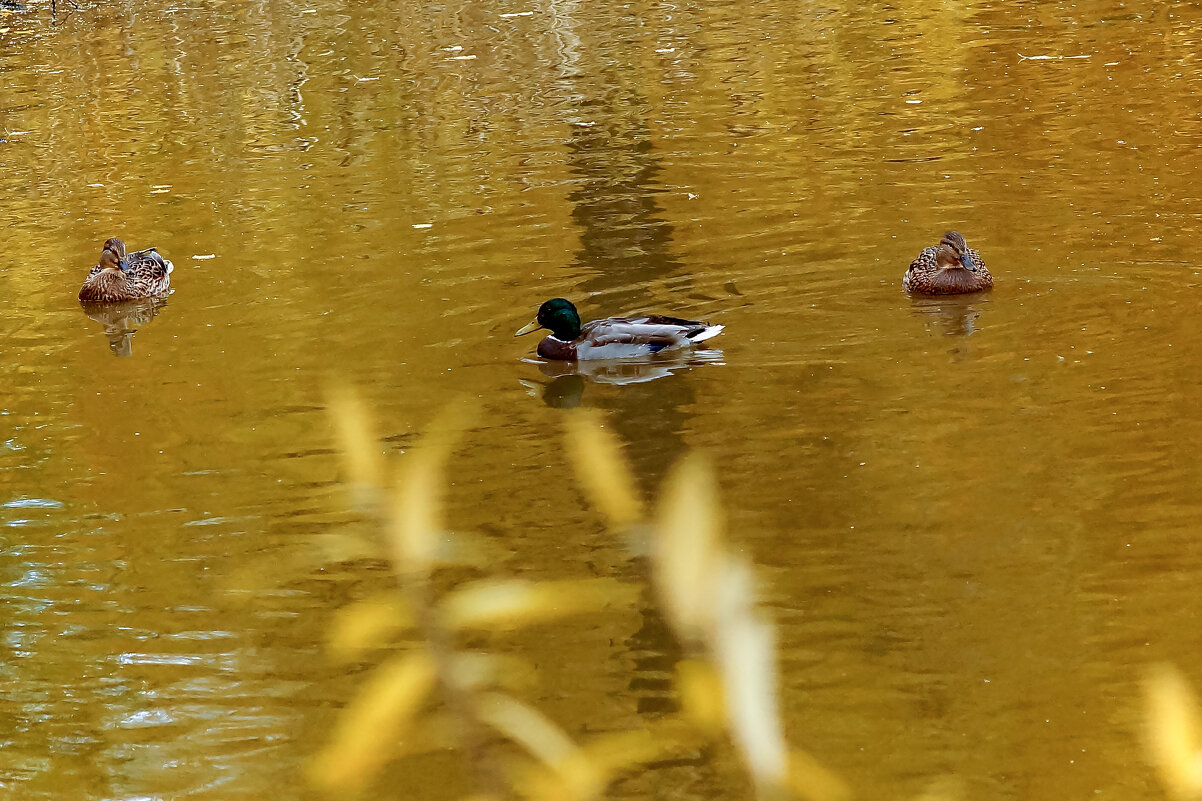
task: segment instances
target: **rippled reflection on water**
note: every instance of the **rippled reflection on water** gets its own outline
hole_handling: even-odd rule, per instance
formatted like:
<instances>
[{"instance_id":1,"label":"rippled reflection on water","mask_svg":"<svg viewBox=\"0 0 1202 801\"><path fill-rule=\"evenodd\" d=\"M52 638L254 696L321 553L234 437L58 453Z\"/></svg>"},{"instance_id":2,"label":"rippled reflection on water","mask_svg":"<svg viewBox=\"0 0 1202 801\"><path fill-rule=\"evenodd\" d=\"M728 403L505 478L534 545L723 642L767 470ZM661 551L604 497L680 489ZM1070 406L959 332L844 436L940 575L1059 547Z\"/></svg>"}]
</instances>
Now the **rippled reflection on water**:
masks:
<instances>
[{"instance_id":1,"label":"rippled reflection on water","mask_svg":"<svg viewBox=\"0 0 1202 801\"><path fill-rule=\"evenodd\" d=\"M929 3L900 7L723 3L688 6L555 3L539 5L124 4L0 14L0 180L10 241L0 313L5 338L0 473L7 644L3 781L28 797L308 797L300 773L360 678L322 656L331 609L387 584L378 562L356 548L324 405L330 383L355 382L373 405L386 446L398 458L449 400L478 396L485 410L447 490L451 524L496 544L495 570L538 577L638 574L583 504L558 440L564 407L599 407L622 439L648 498L680 455L703 447L719 465L732 536L763 566L764 596L779 620L789 735L866 795L916 795L949 774L974 798L1153 797L1136 739L1135 678L1150 660L1196 663L1198 393L1194 237L1197 222L1196 15L1187 4ZM637 726L672 709L664 680L677 656L647 605L584 627L560 626L516 642L541 663L539 706L575 733ZM718 362L590 371L527 365L533 348L509 335L543 299L564 295L597 316L655 310L726 324ZM176 263L169 308L93 316L74 297L101 241L112 234L154 243ZM912 301L900 291L901 270L948 227L963 231L990 263L998 288L986 297ZM626 797L749 798L718 754L660 764L617 788ZM401 763L376 794L450 799L459 767L443 754Z\"/></svg>"}]
</instances>

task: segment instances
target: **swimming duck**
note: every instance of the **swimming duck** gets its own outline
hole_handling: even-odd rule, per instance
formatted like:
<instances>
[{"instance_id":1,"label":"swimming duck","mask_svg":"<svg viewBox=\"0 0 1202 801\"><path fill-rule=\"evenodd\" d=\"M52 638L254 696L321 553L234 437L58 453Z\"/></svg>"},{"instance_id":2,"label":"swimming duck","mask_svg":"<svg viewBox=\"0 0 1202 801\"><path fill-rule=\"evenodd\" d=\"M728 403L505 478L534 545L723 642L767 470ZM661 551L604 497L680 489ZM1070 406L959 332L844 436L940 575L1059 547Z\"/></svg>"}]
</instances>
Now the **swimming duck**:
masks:
<instances>
[{"instance_id":1,"label":"swimming duck","mask_svg":"<svg viewBox=\"0 0 1202 801\"><path fill-rule=\"evenodd\" d=\"M105 241L98 264L91 269L78 295L80 301L95 303L114 303L150 297L164 293L169 289L173 264L152 248L127 254L123 241L117 238L111 238Z\"/></svg>"},{"instance_id":2,"label":"swimming duck","mask_svg":"<svg viewBox=\"0 0 1202 801\"><path fill-rule=\"evenodd\" d=\"M648 355L666 350L690 347L718 335L725 326L664 316L651 316L631 318L612 317L592 321L582 325L578 312L572 303L562 297L546 301L540 306L536 319L516 332L514 336L521 336L539 329L547 329L552 333L540 342L537 352L542 358L565 361L629 358Z\"/></svg>"},{"instance_id":3,"label":"swimming duck","mask_svg":"<svg viewBox=\"0 0 1202 801\"><path fill-rule=\"evenodd\" d=\"M919 255L910 265L903 278L903 288L909 292L930 295L943 295L973 293L993 288L993 279L979 253L967 247L964 237L956 231L948 231L937 245L924 248Z\"/></svg>"}]
</instances>

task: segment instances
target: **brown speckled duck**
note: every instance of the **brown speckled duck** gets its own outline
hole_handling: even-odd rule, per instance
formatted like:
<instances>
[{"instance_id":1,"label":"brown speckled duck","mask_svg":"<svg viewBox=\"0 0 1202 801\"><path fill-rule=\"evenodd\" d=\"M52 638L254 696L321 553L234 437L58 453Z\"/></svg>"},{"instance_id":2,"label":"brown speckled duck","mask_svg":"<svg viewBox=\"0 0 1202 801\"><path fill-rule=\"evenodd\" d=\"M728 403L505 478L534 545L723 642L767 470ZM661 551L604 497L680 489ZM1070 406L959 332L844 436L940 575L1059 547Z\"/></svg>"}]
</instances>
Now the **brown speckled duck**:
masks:
<instances>
[{"instance_id":1,"label":"brown speckled duck","mask_svg":"<svg viewBox=\"0 0 1202 801\"><path fill-rule=\"evenodd\" d=\"M88 303L116 303L156 296L167 292L170 287L170 274L173 270L173 262L161 256L154 247L127 254L123 241L117 238L111 238L105 241L98 264L91 269L78 295L80 301Z\"/></svg>"},{"instance_id":2,"label":"brown speckled duck","mask_svg":"<svg viewBox=\"0 0 1202 801\"><path fill-rule=\"evenodd\" d=\"M540 305L536 319L516 332L515 337L543 328L552 332L538 345L537 354L546 359L566 361L636 358L668 350L688 348L718 335L725 326L662 316L651 316L631 318L612 317L591 321L582 325L577 309L567 299L555 298Z\"/></svg>"},{"instance_id":3,"label":"brown speckled duck","mask_svg":"<svg viewBox=\"0 0 1202 801\"><path fill-rule=\"evenodd\" d=\"M974 293L992 288L993 279L979 253L968 247L963 236L956 231L948 231L937 246L926 247L910 265L903 278L903 288L908 292L927 295L944 295Z\"/></svg>"}]
</instances>

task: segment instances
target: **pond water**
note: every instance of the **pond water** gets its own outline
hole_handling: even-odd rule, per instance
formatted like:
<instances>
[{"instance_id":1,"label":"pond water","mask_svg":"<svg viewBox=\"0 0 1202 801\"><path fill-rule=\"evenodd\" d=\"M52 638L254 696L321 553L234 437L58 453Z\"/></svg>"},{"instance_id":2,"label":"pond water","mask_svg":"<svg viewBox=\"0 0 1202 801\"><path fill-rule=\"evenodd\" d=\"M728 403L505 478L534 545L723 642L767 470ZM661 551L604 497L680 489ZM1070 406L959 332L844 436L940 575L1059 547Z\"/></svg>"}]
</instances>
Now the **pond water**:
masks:
<instances>
[{"instance_id":1,"label":"pond water","mask_svg":"<svg viewBox=\"0 0 1202 801\"><path fill-rule=\"evenodd\" d=\"M948 776L972 799L1159 798L1141 751L1139 681L1148 663L1174 661L1199 685L1202 333L1193 327L1202 299L1194 241L1202 223L1201 17L1193 4L1100 2L704 3L520 0L373 3L302 0L57 5L32 2L26 13L0 12L0 183L8 229L0 308L6 356L0 364L0 597L4 600L0 784L26 798L319 798L302 774L370 665L338 666L324 652L334 610L389 583L383 563L330 552L350 517L337 444L325 409L331 385L358 386L396 460L447 404L475 398L478 424L453 462L446 512L451 525L496 545L495 572L537 578L638 575L576 484L561 436L565 405L604 410L650 500L671 464L695 448L717 463L730 538L758 564L764 602L779 626L783 709L790 738L866 797L911 798ZM637 726L673 707L664 692L675 651L651 608L551 625L509 642L540 665L534 702L574 734ZM725 324L720 356L653 375L550 375L530 360L536 337L512 338L545 298L572 297L586 317L655 310ZM108 235L173 258L175 291L166 304L135 320L90 319L74 295ZM988 296L917 301L900 290L908 261L952 227L985 256L997 286ZM720 752L659 764L615 785L628 798L751 798L746 782ZM398 762L369 796L441 800L463 794L454 757L438 754Z\"/></svg>"}]
</instances>

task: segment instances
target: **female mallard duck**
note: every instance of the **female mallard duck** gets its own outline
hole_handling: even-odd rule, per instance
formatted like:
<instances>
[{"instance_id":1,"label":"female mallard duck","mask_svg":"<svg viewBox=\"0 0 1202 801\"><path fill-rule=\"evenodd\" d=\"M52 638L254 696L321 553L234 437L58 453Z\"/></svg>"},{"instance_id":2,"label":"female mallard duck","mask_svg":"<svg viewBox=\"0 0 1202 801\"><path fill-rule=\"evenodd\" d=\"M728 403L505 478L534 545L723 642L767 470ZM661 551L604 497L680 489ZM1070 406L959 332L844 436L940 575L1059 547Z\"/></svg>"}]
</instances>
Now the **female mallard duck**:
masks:
<instances>
[{"instance_id":1,"label":"female mallard duck","mask_svg":"<svg viewBox=\"0 0 1202 801\"><path fill-rule=\"evenodd\" d=\"M664 316L652 316L632 318L606 318L582 324L576 308L567 299L555 298L540 305L536 319L516 332L514 336L521 336L542 328L552 332L539 343L537 354L547 359L567 361L628 358L647 355L670 349L690 347L718 335L725 326Z\"/></svg>"},{"instance_id":2,"label":"female mallard duck","mask_svg":"<svg viewBox=\"0 0 1202 801\"><path fill-rule=\"evenodd\" d=\"M909 292L928 295L944 295L972 293L992 288L993 280L978 252L967 247L964 237L955 231L948 231L937 246L926 247L910 265L903 278L903 288Z\"/></svg>"},{"instance_id":3,"label":"female mallard duck","mask_svg":"<svg viewBox=\"0 0 1202 801\"><path fill-rule=\"evenodd\" d=\"M95 303L116 303L155 296L168 292L173 264L152 248L127 254L123 240L111 238L105 242L98 264L91 269L78 295L80 301Z\"/></svg>"}]
</instances>

